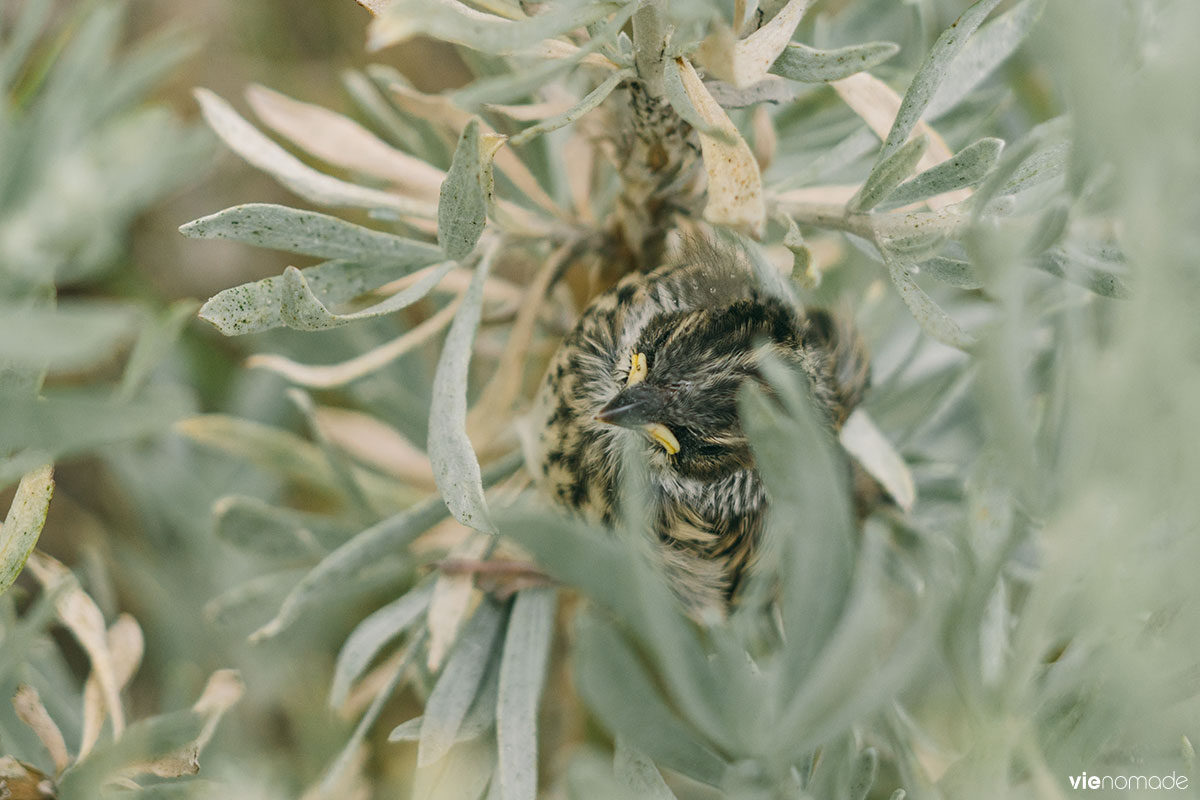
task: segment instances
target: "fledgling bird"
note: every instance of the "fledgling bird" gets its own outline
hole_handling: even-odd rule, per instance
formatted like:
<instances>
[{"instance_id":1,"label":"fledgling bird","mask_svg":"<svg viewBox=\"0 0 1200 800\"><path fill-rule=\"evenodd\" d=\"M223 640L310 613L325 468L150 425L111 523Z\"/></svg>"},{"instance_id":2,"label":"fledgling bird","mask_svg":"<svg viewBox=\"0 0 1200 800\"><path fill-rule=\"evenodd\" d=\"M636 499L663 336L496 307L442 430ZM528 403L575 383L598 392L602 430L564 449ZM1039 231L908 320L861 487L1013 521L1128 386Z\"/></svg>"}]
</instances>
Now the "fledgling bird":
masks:
<instances>
[{"instance_id":1,"label":"fledgling bird","mask_svg":"<svg viewBox=\"0 0 1200 800\"><path fill-rule=\"evenodd\" d=\"M648 467L651 515L667 579L689 613L702 617L712 610L723 613L732 602L758 550L768 499L738 417L737 394L745 380L764 382L758 367L764 349L810 376L812 393L835 430L859 401L868 381L869 366L862 343L853 330L822 310L799 311L790 303L757 289L750 271L736 252L693 242L678 260L648 273L632 273L592 302L560 346L547 371L532 416L537 439L529 460L536 479L561 505L611 526L618 514L625 437L636 436Z\"/></svg>"}]
</instances>

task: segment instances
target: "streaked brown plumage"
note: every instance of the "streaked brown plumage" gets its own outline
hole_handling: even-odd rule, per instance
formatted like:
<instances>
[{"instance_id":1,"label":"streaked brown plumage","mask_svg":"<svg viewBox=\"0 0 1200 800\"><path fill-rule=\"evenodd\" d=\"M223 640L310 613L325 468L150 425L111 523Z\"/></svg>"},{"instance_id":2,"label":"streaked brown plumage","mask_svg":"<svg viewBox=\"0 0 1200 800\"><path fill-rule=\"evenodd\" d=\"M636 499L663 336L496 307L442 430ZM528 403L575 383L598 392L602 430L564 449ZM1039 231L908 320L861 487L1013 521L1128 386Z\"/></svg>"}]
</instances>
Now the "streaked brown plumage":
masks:
<instances>
[{"instance_id":1,"label":"streaked brown plumage","mask_svg":"<svg viewBox=\"0 0 1200 800\"><path fill-rule=\"evenodd\" d=\"M816 399L836 429L859 401L868 379L868 365L859 337L823 310L803 311L756 288L751 272L733 252L693 243L679 260L652 272L630 274L587 308L558 350L544 380L533 417L537 438L530 464L542 486L562 505L610 525L618 512L622 451L629 436L643 448L649 472L652 515L668 580L690 612L723 608L731 601L756 553L768 500L738 418L736 396L744 380L761 380L757 366L764 347L808 375Z\"/></svg>"}]
</instances>

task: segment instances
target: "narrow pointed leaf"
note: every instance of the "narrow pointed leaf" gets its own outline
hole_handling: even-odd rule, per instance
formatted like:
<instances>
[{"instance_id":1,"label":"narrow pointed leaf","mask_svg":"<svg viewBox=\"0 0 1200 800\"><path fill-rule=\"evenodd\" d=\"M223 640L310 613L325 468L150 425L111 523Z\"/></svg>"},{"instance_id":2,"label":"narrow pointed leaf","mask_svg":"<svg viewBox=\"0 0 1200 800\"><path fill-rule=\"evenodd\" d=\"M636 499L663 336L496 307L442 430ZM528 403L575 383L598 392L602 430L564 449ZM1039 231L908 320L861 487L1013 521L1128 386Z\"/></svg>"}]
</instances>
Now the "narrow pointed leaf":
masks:
<instances>
[{"instance_id":1,"label":"narrow pointed leaf","mask_svg":"<svg viewBox=\"0 0 1200 800\"><path fill-rule=\"evenodd\" d=\"M900 49L897 44L889 42L872 42L830 50L820 50L798 43L790 43L770 68L770 72L788 79L808 83L817 83L839 80L873 67L892 57Z\"/></svg>"},{"instance_id":2,"label":"narrow pointed leaf","mask_svg":"<svg viewBox=\"0 0 1200 800\"><path fill-rule=\"evenodd\" d=\"M555 590L551 588L532 588L519 591L511 612L500 670L497 712L498 774L501 800L535 800L537 793L537 713L544 682L552 637L555 606Z\"/></svg>"},{"instance_id":3,"label":"narrow pointed leaf","mask_svg":"<svg viewBox=\"0 0 1200 800\"><path fill-rule=\"evenodd\" d=\"M503 622L503 614L495 603L485 598L459 635L455 648L432 691L425 706L418 749L418 766L425 766L435 763L448 753L455 741L460 727L479 690L487 669L493 646Z\"/></svg>"},{"instance_id":4,"label":"narrow pointed leaf","mask_svg":"<svg viewBox=\"0 0 1200 800\"><path fill-rule=\"evenodd\" d=\"M964 148L951 158L903 183L892 192L880 206L881 210L900 207L948 192L975 185L990 171L995 164L1003 147L1003 140L985 137Z\"/></svg>"},{"instance_id":5,"label":"narrow pointed leaf","mask_svg":"<svg viewBox=\"0 0 1200 800\"><path fill-rule=\"evenodd\" d=\"M285 324L292 329L308 331L323 330L342 326L354 321L386 315L405 308L422 299L439 284L455 266L455 261L446 261L434 268L410 286L378 303L359 311L341 314L330 311L308 284L302 271L294 267L286 267L283 277L283 288L280 313Z\"/></svg>"},{"instance_id":6,"label":"narrow pointed leaf","mask_svg":"<svg viewBox=\"0 0 1200 800\"><path fill-rule=\"evenodd\" d=\"M331 259L346 259L364 262L375 261L399 267L415 268L435 263L444 257L436 246L359 226L330 215L273 204L252 203L232 207L185 224L178 230L189 238L230 240L265 248ZM397 271L396 278L405 273Z\"/></svg>"},{"instance_id":7,"label":"narrow pointed leaf","mask_svg":"<svg viewBox=\"0 0 1200 800\"><path fill-rule=\"evenodd\" d=\"M414 588L396 600L378 609L360 622L343 645L338 655L329 698L330 706L336 708L344 703L352 685L361 675L380 651L415 622L425 611L428 606L433 584L429 582Z\"/></svg>"},{"instance_id":8,"label":"narrow pointed leaf","mask_svg":"<svg viewBox=\"0 0 1200 800\"><path fill-rule=\"evenodd\" d=\"M462 132L446 179L441 186L438 208L438 243L449 259L459 260L465 258L473 250L483 231L487 209L480 135L480 122L474 117Z\"/></svg>"},{"instance_id":9,"label":"narrow pointed leaf","mask_svg":"<svg viewBox=\"0 0 1200 800\"><path fill-rule=\"evenodd\" d=\"M890 278L900 294L901 298L909 308L921 329L938 341L961 350L968 350L975 342L974 338L965 333L915 282L903 265L893 258L886 258Z\"/></svg>"},{"instance_id":10,"label":"narrow pointed leaf","mask_svg":"<svg viewBox=\"0 0 1200 800\"><path fill-rule=\"evenodd\" d=\"M259 131L238 114L227 102L208 90L196 89L195 95L210 126L227 145L254 166L270 174L294 193L312 202L328 206L387 209L403 216L427 218L435 216L432 204L353 184L327 175L309 167Z\"/></svg>"},{"instance_id":11,"label":"narrow pointed leaf","mask_svg":"<svg viewBox=\"0 0 1200 800\"><path fill-rule=\"evenodd\" d=\"M462 524L489 533L495 533L495 528L489 519L481 482L480 466L466 431L468 370L482 306L482 291L495 251L494 247L480 259L473 278L447 335L434 377L427 450L437 486L453 516Z\"/></svg>"},{"instance_id":12,"label":"narrow pointed leaf","mask_svg":"<svg viewBox=\"0 0 1200 800\"><path fill-rule=\"evenodd\" d=\"M20 573L37 542L45 522L49 504L54 488L53 467L48 465L25 474L19 485L0 531L0 595L4 594Z\"/></svg>"},{"instance_id":13,"label":"narrow pointed leaf","mask_svg":"<svg viewBox=\"0 0 1200 800\"><path fill-rule=\"evenodd\" d=\"M1044 0L1025 0L982 27L970 38L954 61L945 79L931 101L926 113L927 118L935 119L953 108L975 88L990 76L1024 41L1039 19L1046 4Z\"/></svg>"},{"instance_id":14,"label":"narrow pointed leaf","mask_svg":"<svg viewBox=\"0 0 1200 800\"><path fill-rule=\"evenodd\" d=\"M445 506L435 497L403 513L382 521L360 533L332 552L300 580L288 595L275 618L251 635L252 641L269 638L283 631L303 615L308 609L333 595L344 594L347 582L352 580L357 573L384 557L398 553L415 538L445 517Z\"/></svg>"},{"instance_id":15,"label":"narrow pointed leaf","mask_svg":"<svg viewBox=\"0 0 1200 800\"><path fill-rule=\"evenodd\" d=\"M939 37L910 85L878 157L879 162L885 160L901 147L921 118L950 69L954 59L964 46L969 38L1000 0L979 0L969 8Z\"/></svg>"},{"instance_id":16,"label":"narrow pointed leaf","mask_svg":"<svg viewBox=\"0 0 1200 800\"><path fill-rule=\"evenodd\" d=\"M928 141L923 135L907 142L890 156L877 163L856 196L847 206L853 212L865 212L870 210L885 198L911 174L924 154L927 147Z\"/></svg>"}]
</instances>

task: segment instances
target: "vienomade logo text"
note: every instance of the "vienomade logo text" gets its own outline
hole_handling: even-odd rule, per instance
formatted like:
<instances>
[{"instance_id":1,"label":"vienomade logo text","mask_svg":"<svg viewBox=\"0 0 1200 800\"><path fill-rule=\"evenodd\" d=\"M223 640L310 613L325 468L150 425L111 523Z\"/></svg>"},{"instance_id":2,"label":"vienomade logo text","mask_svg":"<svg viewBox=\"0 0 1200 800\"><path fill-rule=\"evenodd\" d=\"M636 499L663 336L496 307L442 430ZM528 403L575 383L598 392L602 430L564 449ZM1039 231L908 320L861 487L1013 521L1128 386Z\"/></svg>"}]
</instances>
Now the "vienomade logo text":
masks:
<instances>
[{"instance_id":1,"label":"vienomade logo text","mask_svg":"<svg viewBox=\"0 0 1200 800\"><path fill-rule=\"evenodd\" d=\"M1097 776L1083 772L1077 775L1068 776L1071 787L1076 790L1160 790L1187 789L1189 781L1187 775L1179 775L1174 772L1168 775L1114 775Z\"/></svg>"}]
</instances>

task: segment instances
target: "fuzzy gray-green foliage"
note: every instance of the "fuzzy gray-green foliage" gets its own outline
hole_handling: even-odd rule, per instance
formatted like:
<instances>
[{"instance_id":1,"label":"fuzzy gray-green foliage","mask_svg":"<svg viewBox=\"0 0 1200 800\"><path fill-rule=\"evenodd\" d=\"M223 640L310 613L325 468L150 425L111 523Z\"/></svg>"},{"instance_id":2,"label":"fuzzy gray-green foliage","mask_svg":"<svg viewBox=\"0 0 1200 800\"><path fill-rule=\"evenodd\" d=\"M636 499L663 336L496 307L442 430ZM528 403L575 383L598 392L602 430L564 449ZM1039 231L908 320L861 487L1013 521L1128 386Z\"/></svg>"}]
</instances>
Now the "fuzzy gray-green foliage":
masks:
<instances>
[{"instance_id":1,"label":"fuzzy gray-green foliage","mask_svg":"<svg viewBox=\"0 0 1200 800\"><path fill-rule=\"evenodd\" d=\"M221 486L212 528L244 561L219 569L228 591L209 602L209 618L251 635L267 664L330 662L330 704L356 709L353 731L293 706L294 718L324 731L316 764L271 797L321 783L328 794L376 777L355 759L362 743L382 738L389 709L424 706L377 745L384 759L416 758L412 780L376 779L379 791L454 798L877 798L1060 797L1074 775L1196 775L1198 555L1194 408L1199 408L1195 192L1199 53L1189 40L1200 19L1189 3L1082 0L959 3L858 0L810 12L761 85L707 82L745 139L758 145L751 106L765 104L778 141L761 181L773 205L762 243L744 242L760 276L800 302L848 307L871 343L875 382L864 404L879 469L915 495L854 526L841 447L814 421L802 383L779 367L768 370L775 397L748 390L739 407L774 504L764 564L732 619L706 627L685 618L645 556L643 522L634 514L613 532L565 519L505 481L521 461L511 441L484 435L508 407L473 412L479 398L495 398L496 338L516 312L496 276L505 258L538 266L581 232L565 167L572 126L622 98L618 77L660 66L667 101L717 138L689 99L673 57L694 58L703 36L734 21L725 3L676 2L556 4L529 20L515 3L478 4L500 15L481 18L455 3L396 3L371 25L373 44L423 33L455 44L478 80L449 96L422 96L386 68L372 67L345 80L364 120L347 143L407 166L412 155L431 168L399 184L330 149L301 161L209 92L198 94L211 126L234 150L311 204L372 212L369 220L261 204L240 205L183 226L187 236L224 238L332 260L221 292L200 313L225 334L275 332L305 364L379 353L373 367L348 369L334 396L298 397L309 438L267 424L270 401L245 389L238 408L186 420L181 431L216 456L165 446L152 459L118 458L121 478L148 511L183 531ZM0 428L19 451L10 481L45 458L92 449L169 421L134 376L118 394L45 396L36 411L19 407ZM145 324L123 305L56 309L28 301L6 324L41 332L36 350L7 347L31 395L39 364L75 369ZM558 585L455 605L463 579L451 562L485 560L497 542L469 532L458 545L440 542L450 516L519 544ZM425 484L405 471L347 459L331 404L383 420L433 465ZM830 84L865 70L895 91L899 115L875 133ZM463 296L445 344L402 341L412 317L393 325L387 313L431 306L445 293ZM580 697L592 722L580 738L557 741L547 719L570 704L566 692ZM584 24L592 37L554 60L514 52ZM601 165L587 195L601 224L618 206L618 175ZM50 619L44 600L18 621L5 605L4 636L28 639ZM95 274L91 249L52 258L59 281ZM28 210L0 219L0 244L28 255L17 221L44 216ZM796 254L807 284L787 285L771 264L779 245ZM922 121L935 130L952 158L922 168ZM326 116L330 129L276 130L301 150L334 129ZM89 209L98 254L118 223ZM64 709L74 701L69 679L38 687ZM27 262L6 283L42 299ZM224 774L255 773L238 752L222 751ZM152 348L138 343L128 369L144 376ZM493 154L483 124L514 138ZM568 589L587 599L554 615ZM947 208L922 204L967 189ZM553 80L571 99L538 90ZM766 20L785 4L760 3Z\"/></svg>"}]
</instances>

